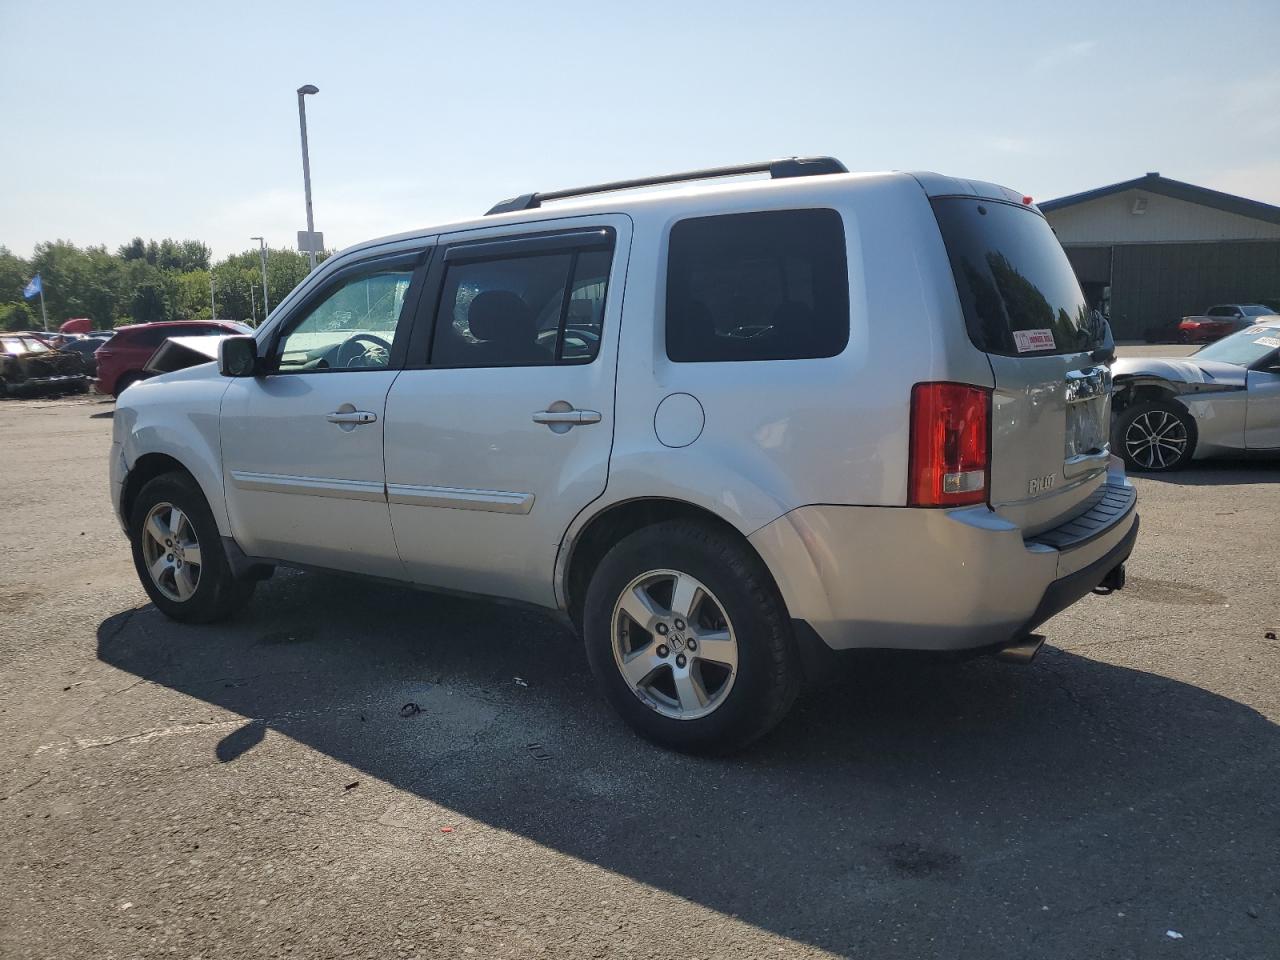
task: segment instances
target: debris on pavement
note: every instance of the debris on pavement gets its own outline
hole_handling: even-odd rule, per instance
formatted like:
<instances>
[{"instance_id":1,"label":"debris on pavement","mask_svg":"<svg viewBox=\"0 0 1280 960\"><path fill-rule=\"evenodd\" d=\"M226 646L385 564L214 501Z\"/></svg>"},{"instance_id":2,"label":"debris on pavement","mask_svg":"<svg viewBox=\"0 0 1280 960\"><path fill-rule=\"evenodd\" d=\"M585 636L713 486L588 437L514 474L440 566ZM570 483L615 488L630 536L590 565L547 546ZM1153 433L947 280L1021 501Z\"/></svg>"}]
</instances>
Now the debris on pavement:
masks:
<instances>
[{"instance_id":1,"label":"debris on pavement","mask_svg":"<svg viewBox=\"0 0 1280 960\"><path fill-rule=\"evenodd\" d=\"M515 684L524 687L528 687L528 682L524 679L517 676L514 679Z\"/></svg>"},{"instance_id":2,"label":"debris on pavement","mask_svg":"<svg viewBox=\"0 0 1280 960\"><path fill-rule=\"evenodd\" d=\"M360 781L354 781L344 786L344 790L348 791L358 786Z\"/></svg>"},{"instance_id":3,"label":"debris on pavement","mask_svg":"<svg viewBox=\"0 0 1280 960\"><path fill-rule=\"evenodd\" d=\"M1171 939L1183 939L1183 935L1176 931L1170 929L1166 931L1166 936Z\"/></svg>"},{"instance_id":4,"label":"debris on pavement","mask_svg":"<svg viewBox=\"0 0 1280 960\"><path fill-rule=\"evenodd\" d=\"M406 718L412 717L422 712L422 708L415 702L410 701L406 703L400 708L399 713L401 717Z\"/></svg>"},{"instance_id":5,"label":"debris on pavement","mask_svg":"<svg viewBox=\"0 0 1280 960\"><path fill-rule=\"evenodd\" d=\"M527 748L531 756L536 760L542 761L550 759L551 755L541 743L528 743Z\"/></svg>"}]
</instances>

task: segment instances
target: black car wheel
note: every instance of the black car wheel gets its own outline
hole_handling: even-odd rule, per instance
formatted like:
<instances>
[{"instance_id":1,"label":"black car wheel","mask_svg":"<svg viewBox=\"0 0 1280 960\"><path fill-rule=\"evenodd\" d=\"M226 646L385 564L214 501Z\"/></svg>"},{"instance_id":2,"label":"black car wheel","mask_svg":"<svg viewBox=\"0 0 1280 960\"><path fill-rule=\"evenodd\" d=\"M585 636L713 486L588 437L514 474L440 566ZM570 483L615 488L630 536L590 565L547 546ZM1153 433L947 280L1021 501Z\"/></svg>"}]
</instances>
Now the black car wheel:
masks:
<instances>
[{"instance_id":1,"label":"black car wheel","mask_svg":"<svg viewBox=\"0 0 1280 960\"><path fill-rule=\"evenodd\" d=\"M1120 455L1129 469L1145 472L1161 472L1175 470L1184 466L1193 458L1197 436L1195 422L1185 407L1173 400L1156 400L1132 405L1123 411L1116 424L1113 447Z\"/></svg>"},{"instance_id":2,"label":"black car wheel","mask_svg":"<svg viewBox=\"0 0 1280 960\"><path fill-rule=\"evenodd\" d=\"M241 607L253 593L256 581L236 579L228 562L213 515L198 485L188 474L175 472L149 480L139 493L131 511L129 527L134 562L141 584L158 609L173 619L185 622L205 623L225 619Z\"/></svg>"},{"instance_id":3,"label":"black car wheel","mask_svg":"<svg viewBox=\"0 0 1280 960\"><path fill-rule=\"evenodd\" d=\"M802 674L785 605L762 562L740 538L709 525L690 521L668 521L634 532L613 546L597 567L586 596L584 633L588 662L611 704L636 732L661 745L689 752L726 753L742 747L771 730L785 715L798 693Z\"/></svg>"}]
</instances>

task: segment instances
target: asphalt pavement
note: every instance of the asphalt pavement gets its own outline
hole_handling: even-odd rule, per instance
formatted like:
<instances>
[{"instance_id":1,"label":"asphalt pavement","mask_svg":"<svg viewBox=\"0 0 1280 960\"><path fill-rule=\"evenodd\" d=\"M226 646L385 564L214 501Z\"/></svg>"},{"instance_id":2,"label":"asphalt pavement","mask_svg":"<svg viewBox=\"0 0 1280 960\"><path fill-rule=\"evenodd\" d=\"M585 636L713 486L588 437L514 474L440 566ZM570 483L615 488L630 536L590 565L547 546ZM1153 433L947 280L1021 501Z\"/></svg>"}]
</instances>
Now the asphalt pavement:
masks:
<instances>
[{"instance_id":1,"label":"asphalt pavement","mask_svg":"<svg viewBox=\"0 0 1280 960\"><path fill-rule=\"evenodd\" d=\"M886 653L855 656L767 739L734 759L704 760L664 752L631 736L596 694L578 642L552 619L525 610L316 574L279 572L233 622L200 628L171 624L147 603L108 505L106 471L112 403L86 397L0 402L0 957L680 957L1273 958L1280 955L1280 627L1280 471L1275 463L1208 463L1169 477L1138 479L1143 527L1124 592L1087 598L1042 628L1050 640L1031 667Z\"/></svg>"}]
</instances>

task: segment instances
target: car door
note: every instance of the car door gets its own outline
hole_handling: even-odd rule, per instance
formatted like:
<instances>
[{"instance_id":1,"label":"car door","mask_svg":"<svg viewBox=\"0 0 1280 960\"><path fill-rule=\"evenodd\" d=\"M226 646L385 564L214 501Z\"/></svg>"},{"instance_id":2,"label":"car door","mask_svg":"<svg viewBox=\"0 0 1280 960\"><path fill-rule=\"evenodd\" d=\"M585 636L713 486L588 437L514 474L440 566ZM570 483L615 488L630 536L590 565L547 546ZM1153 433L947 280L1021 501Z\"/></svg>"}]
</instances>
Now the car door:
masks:
<instances>
[{"instance_id":1,"label":"car door","mask_svg":"<svg viewBox=\"0 0 1280 960\"><path fill-rule=\"evenodd\" d=\"M425 276L422 249L398 255L364 260L335 272L258 341L263 374L233 380L223 400L220 419L225 491L232 531L240 547L249 555L393 578L403 575L388 516L382 455L386 395L402 364L414 305Z\"/></svg>"},{"instance_id":2,"label":"car door","mask_svg":"<svg viewBox=\"0 0 1280 960\"><path fill-rule=\"evenodd\" d=\"M631 231L629 217L608 216L542 223L514 234L512 227L442 237L422 301L407 366L392 388L387 401L385 458L392 525L408 577L422 584L554 605L553 568L560 539L575 515L604 491L612 441L617 344Z\"/></svg>"},{"instance_id":3,"label":"car door","mask_svg":"<svg viewBox=\"0 0 1280 960\"><path fill-rule=\"evenodd\" d=\"M1247 401L1245 431L1245 447L1250 450L1280 450L1280 354L1275 354L1264 364L1247 372Z\"/></svg>"}]
</instances>

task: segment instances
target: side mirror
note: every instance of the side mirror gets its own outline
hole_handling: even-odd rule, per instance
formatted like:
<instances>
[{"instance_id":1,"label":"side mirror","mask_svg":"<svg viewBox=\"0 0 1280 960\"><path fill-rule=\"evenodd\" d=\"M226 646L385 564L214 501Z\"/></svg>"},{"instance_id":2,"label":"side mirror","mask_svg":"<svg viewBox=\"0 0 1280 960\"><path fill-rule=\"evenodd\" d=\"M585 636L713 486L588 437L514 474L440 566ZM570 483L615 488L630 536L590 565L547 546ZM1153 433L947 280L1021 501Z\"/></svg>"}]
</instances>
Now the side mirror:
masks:
<instances>
[{"instance_id":1,"label":"side mirror","mask_svg":"<svg viewBox=\"0 0 1280 960\"><path fill-rule=\"evenodd\" d=\"M218 354L219 371L223 376L236 377L247 377L256 375L258 364L257 343L255 337L244 335L227 337L219 343Z\"/></svg>"},{"instance_id":2,"label":"side mirror","mask_svg":"<svg viewBox=\"0 0 1280 960\"><path fill-rule=\"evenodd\" d=\"M1095 363L1110 365L1116 358L1116 345L1109 321L1104 317L1102 321L1102 344L1091 353L1091 360Z\"/></svg>"}]
</instances>

